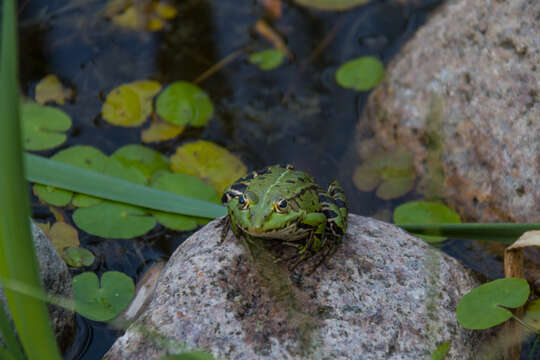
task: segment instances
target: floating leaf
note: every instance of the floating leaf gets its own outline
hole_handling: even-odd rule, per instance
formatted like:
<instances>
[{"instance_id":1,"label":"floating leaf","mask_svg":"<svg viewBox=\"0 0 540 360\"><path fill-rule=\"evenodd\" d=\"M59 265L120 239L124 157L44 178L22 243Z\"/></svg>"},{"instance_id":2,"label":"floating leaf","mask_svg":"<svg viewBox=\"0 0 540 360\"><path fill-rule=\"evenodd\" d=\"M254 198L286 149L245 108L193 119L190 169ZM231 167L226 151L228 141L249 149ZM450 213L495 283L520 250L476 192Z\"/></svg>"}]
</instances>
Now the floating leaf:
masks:
<instances>
[{"instance_id":1,"label":"floating leaf","mask_svg":"<svg viewBox=\"0 0 540 360\"><path fill-rule=\"evenodd\" d=\"M145 143L156 142L168 140L175 138L183 132L184 128L183 126L178 126L170 123L159 121L155 121L151 123L149 128L142 131L141 136L142 142Z\"/></svg>"},{"instance_id":2,"label":"floating leaf","mask_svg":"<svg viewBox=\"0 0 540 360\"><path fill-rule=\"evenodd\" d=\"M377 58L370 56L364 56L347 62L340 67L336 73L336 80L342 87L354 89L358 91L365 91L370 89L377 85L382 79L384 75L384 66Z\"/></svg>"},{"instance_id":3,"label":"floating leaf","mask_svg":"<svg viewBox=\"0 0 540 360\"><path fill-rule=\"evenodd\" d=\"M284 53L282 51L275 49L268 49L254 53L249 56L248 61L253 64L258 66L262 70L270 70L275 68L282 64L285 57Z\"/></svg>"},{"instance_id":4,"label":"floating leaf","mask_svg":"<svg viewBox=\"0 0 540 360\"><path fill-rule=\"evenodd\" d=\"M50 74L45 77L36 85L35 92L35 99L38 104L43 105L48 102L53 102L60 105L64 105L66 100L66 99L70 99L73 95L73 91L68 88L64 88L60 81L56 75Z\"/></svg>"},{"instance_id":5,"label":"floating leaf","mask_svg":"<svg viewBox=\"0 0 540 360\"><path fill-rule=\"evenodd\" d=\"M99 236L105 238L119 238L126 239L136 237L144 234L153 228L156 223L155 219L140 208L124 204L109 202L105 202L100 204L84 208L77 209L73 214L73 220L78 227L90 234Z\"/></svg>"},{"instance_id":6,"label":"floating leaf","mask_svg":"<svg viewBox=\"0 0 540 360\"><path fill-rule=\"evenodd\" d=\"M26 103L21 106L21 114L22 130L24 138L24 147L26 150L35 151L50 149L60 145L66 141L67 137L65 133L71 126L71 118L62 110L47 106L43 106L32 103Z\"/></svg>"},{"instance_id":7,"label":"floating leaf","mask_svg":"<svg viewBox=\"0 0 540 360\"><path fill-rule=\"evenodd\" d=\"M168 170L169 166L169 162L166 156L157 151L141 145L135 144L134 144L121 147L112 154L111 157L121 162L126 167L132 167L140 170L145 177L149 178L156 172L160 170Z\"/></svg>"},{"instance_id":8,"label":"floating leaf","mask_svg":"<svg viewBox=\"0 0 540 360\"><path fill-rule=\"evenodd\" d=\"M425 224L448 223L461 223L461 219L457 213L443 204L438 202L429 202L415 201L402 204L396 208L393 215L394 223L399 224ZM419 237L430 243L445 241L446 237L422 235Z\"/></svg>"},{"instance_id":9,"label":"floating leaf","mask_svg":"<svg viewBox=\"0 0 540 360\"><path fill-rule=\"evenodd\" d=\"M66 223L62 222L57 222L52 225L52 227L45 232L49 239L59 254L63 256L64 249L71 247L79 247L78 231L72 226Z\"/></svg>"},{"instance_id":10,"label":"floating leaf","mask_svg":"<svg viewBox=\"0 0 540 360\"><path fill-rule=\"evenodd\" d=\"M104 201L102 199L88 195L79 193L74 195L72 200L72 204L77 207L88 207L94 205L96 205Z\"/></svg>"},{"instance_id":11,"label":"floating leaf","mask_svg":"<svg viewBox=\"0 0 540 360\"><path fill-rule=\"evenodd\" d=\"M110 0L107 4L107 8L105 14L117 25L128 29L141 31L145 30L154 31L161 30L165 25L165 20L169 20L177 16L177 10L173 6L165 3L154 1L143 4L139 4L121 0Z\"/></svg>"},{"instance_id":12,"label":"floating leaf","mask_svg":"<svg viewBox=\"0 0 540 360\"><path fill-rule=\"evenodd\" d=\"M443 343L442 343L435 351L432 355L431 360L444 360L450 349L450 342L448 341Z\"/></svg>"},{"instance_id":13,"label":"floating leaf","mask_svg":"<svg viewBox=\"0 0 540 360\"><path fill-rule=\"evenodd\" d=\"M322 10L344 10L365 4L369 2L369 0L294 0L297 4Z\"/></svg>"},{"instance_id":14,"label":"floating leaf","mask_svg":"<svg viewBox=\"0 0 540 360\"><path fill-rule=\"evenodd\" d=\"M199 179L189 175L181 174L163 173L153 179L152 187L162 190L168 191L177 194L191 197L196 199L210 201L216 203L220 202L219 196L213 187ZM207 220L196 217L161 212L157 211L152 211L158 222L163 225L169 228L180 231L187 231L195 229L197 225Z\"/></svg>"},{"instance_id":15,"label":"floating leaf","mask_svg":"<svg viewBox=\"0 0 540 360\"><path fill-rule=\"evenodd\" d=\"M204 126L213 115L213 105L208 96L204 91L197 86L185 81L180 81L170 84L158 97L156 103L156 111L159 116L166 121L179 126L190 125L196 127Z\"/></svg>"},{"instance_id":16,"label":"floating leaf","mask_svg":"<svg viewBox=\"0 0 540 360\"><path fill-rule=\"evenodd\" d=\"M67 264L72 267L77 267L88 266L92 265L95 259L94 255L88 249L77 247L70 247L63 251L62 257Z\"/></svg>"},{"instance_id":17,"label":"floating leaf","mask_svg":"<svg viewBox=\"0 0 540 360\"><path fill-rule=\"evenodd\" d=\"M508 278L504 279L499 279L479 286L467 293L460 301L457 307L456 317L461 326L468 329L486 329L497 325L509 319L512 315L511 311L504 308L516 308L522 306L526 301L529 295L530 290L527 281L521 278Z\"/></svg>"},{"instance_id":18,"label":"floating leaf","mask_svg":"<svg viewBox=\"0 0 540 360\"><path fill-rule=\"evenodd\" d=\"M122 162L115 158L111 157L107 159L104 174L112 176L128 181L141 185L146 185L147 181L147 177L136 167L127 166Z\"/></svg>"},{"instance_id":19,"label":"floating leaf","mask_svg":"<svg viewBox=\"0 0 540 360\"><path fill-rule=\"evenodd\" d=\"M152 81L137 81L130 83L121 85L110 92L107 96L102 108L102 118L113 125L128 127L135 127L141 125L148 117L152 111L152 97L160 91L161 86L158 82Z\"/></svg>"},{"instance_id":20,"label":"floating leaf","mask_svg":"<svg viewBox=\"0 0 540 360\"><path fill-rule=\"evenodd\" d=\"M73 194L71 191L56 188L52 186L37 184L33 185L33 191L36 196L42 201L48 204L55 206L66 206L71 201Z\"/></svg>"},{"instance_id":21,"label":"floating leaf","mask_svg":"<svg viewBox=\"0 0 540 360\"><path fill-rule=\"evenodd\" d=\"M379 197L386 200L400 197L406 194L413 188L416 176L415 173L412 156L409 152L398 150L400 151L386 152L374 156L356 169L353 175L353 181L357 188L362 191L371 191L378 187L376 194Z\"/></svg>"},{"instance_id":22,"label":"floating leaf","mask_svg":"<svg viewBox=\"0 0 540 360\"><path fill-rule=\"evenodd\" d=\"M72 281L75 301L76 311L83 316L94 321L107 321L112 319L122 312L129 303L133 297L135 288L133 281L129 276L120 272L110 271L102 275L100 283L95 273L87 272L81 274L74 277Z\"/></svg>"},{"instance_id":23,"label":"floating leaf","mask_svg":"<svg viewBox=\"0 0 540 360\"><path fill-rule=\"evenodd\" d=\"M172 19L177 16L178 12L176 8L169 4L158 2L159 3L154 3L154 8L155 14L159 16L160 18L168 20Z\"/></svg>"},{"instance_id":24,"label":"floating leaf","mask_svg":"<svg viewBox=\"0 0 540 360\"><path fill-rule=\"evenodd\" d=\"M171 158L171 169L177 173L182 173L198 177L211 184L217 191L220 195L230 184L247 173L247 167L235 156L226 149L208 141L200 140L194 142L188 143L182 146L178 147L176 153Z\"/></svg>"}]
</instances>

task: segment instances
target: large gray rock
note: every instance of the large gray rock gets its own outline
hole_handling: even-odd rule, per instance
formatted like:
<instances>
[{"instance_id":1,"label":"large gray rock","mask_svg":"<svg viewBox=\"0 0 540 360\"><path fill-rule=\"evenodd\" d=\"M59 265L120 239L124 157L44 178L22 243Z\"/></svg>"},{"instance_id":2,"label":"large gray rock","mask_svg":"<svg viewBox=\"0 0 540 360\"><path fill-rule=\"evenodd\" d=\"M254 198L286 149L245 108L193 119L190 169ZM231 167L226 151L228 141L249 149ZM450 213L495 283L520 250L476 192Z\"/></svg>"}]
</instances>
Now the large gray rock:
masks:
<instances>
[{"instance_id":1,"label":"large gray rock","mask_svg":"<svg viewBox=\"0 0 540 360\"><path fill-rule=\"evenodd\" d=\"M275 264L263 253L256 252L255 262L230 232L223 246L218 245L220 230L217 221L212 222L186 240L173 254L162 274L150 306L142 315L111 348L104 359L154 360L168 351L176 354L183 349L206 349L219 359L425 359L443 342L452 341L452 347L448 359L473 359L482 339L478 332L466 331L456 324L455 308L462 295L479 284L474 275L455 260L392 225L351 214L347 237L335 254L311 274L307 274L310 263L305 264L290 274L284 264Z\"/></svg>"},{"instance_id":2,"label":"large gray rock","mask_svg":"<svg viewBox=\"0 0 540 360\"><path fill-rule=\"evenodd\" d=\"M359 147L360 157L369 159L371 147L366 145L363 138L374 138L379 147L389 149L404 147L414 152L415 167L420 177L420 190L431 196L441 196L466 219L472 221L540 222L540 20L540 0L495 1L491 0L449 0L414 37L388 67L385 80L370 96L359 126Z\"/></svg>"},{"instance_id":3,"label":"large gray rock","mask_svg":"<svg viewBox=\"0 0 540 360\"><path fill-rule=\"evenodd\" d=\"M44 289L47 293L69 299L73 297L72 289L71 276L65 263L61 258L54 247L41 229L32 221L32 234L38 260L41 278ZM66 349L72 342L76 334L76 325L74 313L63 308L53 305L48 305L51 322L59 345L61 349ZM0 287L0 301L5 304L5 297L2 289Z\"/></svg>"}]
</instances>

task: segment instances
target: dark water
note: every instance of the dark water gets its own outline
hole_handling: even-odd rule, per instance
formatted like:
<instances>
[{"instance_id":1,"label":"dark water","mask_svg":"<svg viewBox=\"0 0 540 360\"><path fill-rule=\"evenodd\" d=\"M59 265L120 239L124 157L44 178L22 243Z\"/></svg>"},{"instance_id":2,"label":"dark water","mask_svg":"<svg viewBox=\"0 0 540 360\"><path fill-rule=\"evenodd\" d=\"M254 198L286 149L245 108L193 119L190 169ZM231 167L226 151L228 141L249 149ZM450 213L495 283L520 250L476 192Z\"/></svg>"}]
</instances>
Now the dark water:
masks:
<instances>
[{"instance_id":1,"label":"dark water","mask_svg":"<svg viewBox=\"0 0 540 360\"><path fill-rule=\"evenodd\" d=\"M324 185L336 178L344 185L352 212L369 216L382 211L387 213L398 204L418 197L413 193L394 201L384 201L355 189L351 181L354 164L350 160L356 124L368 94L343 89L334 82L334 72L345 61L364 55L374 55L387 64L441 2L432 0L397 1L373 1L366 6L342 13L321 12L295 6L292 2L284 2L283 17L274 24L296 57L272 72L263 72L247 62L245 54L240 56L220 71L199 84L209 95L217 109L206 129L188 131L176 139L151 146L170 156L178 145L192 139L206 139L224 146L239 156L251 170L275 163L289 163L312 174ZM23 94L32 98L35 84L47 74L54 73L65 83L76 90L77 99L61 108L71 115L74 125L61 148L38 153L47 157L61 149L77 144L92 145L109 154L123 145L140 142L141 128L120 128L106 123L99 117L104 96L112 89L124 83L144 79L157 80L165 84L178 80L192 81L218 61L237 50L254 51L272 46L254 33L254 23L265 15L258 1L192 0L173 2L179 13L165 30L156 33L142 32L121 29L102 17L105 1L79 0L20 1L20 23L21 81ZM81 244L96 254L97 260L91 267L72 272L93 271L99 274L109 270L123 271L137 280L150 265L167 257L190 234L171 231L158 227L141 238L130 240L107 240L81 233ZM101 324L78 317L79 331L77 342L65 357L71 359L100 359L120 333ZM485 273L501 267L500 261L467 243L449 240L442 248L475 269ZM34 218L52 221L50 211L33 198ZM325 37L334 31L337 35L317 57L312 56ZM489 260L487 267L478 268L478 258Z\"/></svg>"}]
</instances>

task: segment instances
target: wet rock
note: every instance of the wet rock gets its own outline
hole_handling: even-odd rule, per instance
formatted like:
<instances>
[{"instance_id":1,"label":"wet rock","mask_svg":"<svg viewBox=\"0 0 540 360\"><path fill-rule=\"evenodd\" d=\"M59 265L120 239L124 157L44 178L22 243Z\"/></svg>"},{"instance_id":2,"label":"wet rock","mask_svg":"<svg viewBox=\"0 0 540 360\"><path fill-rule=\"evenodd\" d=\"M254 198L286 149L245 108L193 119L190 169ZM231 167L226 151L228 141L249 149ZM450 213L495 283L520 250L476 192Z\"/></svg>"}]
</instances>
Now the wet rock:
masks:
<instances>
[{"instance_id":1,"label":"wet rock","mask_svg":"<svg viewBox=\"0 0 540 360\"><path fill-rule=\"evenodd\" d=\"M425 359L444 341L452 341L452 349L447 359L472 359L483 339L481 333L464 330L457 325L455 318L456 305L463 294L480 284L474 275L455 260L392 225L351 214L347 237L334 255L312 273L307 273L313 264L306 262L290 273L285 264L275 264L265 251L256 250L252 258L230 232L223 246L218 244L220 229L216 220L193 235L175 251L163 272L149 307L142 315L111 348L104 359L155 359L167 352L176 354L184 349L201 349L209 351L218 359Z\"/></svg>"},{"instance_id":2,"label":"wet rock","mask_svg":"<svg viewBox=\"0 0 540 360\"><path fill-rule=\"evenodd\" d=\"M490 0L451 0L446 3L415 36L389 66L385 80L370 96L359 126L360 139L358 148L361 158L369 158L372 148L362 140L374 137L378 147L389 149L404 147L414 152L416 170L420 178L419 190L429 197L442 197L468 221L540 222L540 35L540 2L535 0L494 1Z\"/></svg>"},{"instance_id":3,"label":"wet rock","mask_svg":"<svg viewBox=\"0 0 540 360\"><path fill-rule=\"evenodd\" d=\"M32 233L40 270L40 275L44 289L47 293L69 299L73 297L72 289L71 276L65 263L61 258L54 247L41 229L32 221ZM59 345L61 349L66 349L72 342L76 334L76 325L74 313L63 308L53 305L48 305L50 318ZM1 302L5 303L5 297L2 289L0 289L0 296Z\"/></svg>"}]
</instances>

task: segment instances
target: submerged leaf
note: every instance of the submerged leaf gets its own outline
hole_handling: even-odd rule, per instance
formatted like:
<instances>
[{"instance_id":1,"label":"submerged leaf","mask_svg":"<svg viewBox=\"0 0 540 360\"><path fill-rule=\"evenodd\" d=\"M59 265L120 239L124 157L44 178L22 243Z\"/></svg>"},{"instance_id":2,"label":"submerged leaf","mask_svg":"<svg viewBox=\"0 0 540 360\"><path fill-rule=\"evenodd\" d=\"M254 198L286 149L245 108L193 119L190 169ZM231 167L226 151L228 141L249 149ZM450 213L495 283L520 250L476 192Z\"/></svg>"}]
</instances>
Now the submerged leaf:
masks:
<instances>
[{"instance_id":1,"label":"submerged leaf","mask_svg":"<svg viewBox=\"0 0 540 360\"><path fill-rule=\"evenodd\" d=\"M511 311L504 308L516 308L522 306L528 298L530 290L527 281L521 278L507 278L505 279L499 279L479 286L469 292L461 299L457 307L456 317L461 326L468 329L486 329L497 325L509 319L512 315Z\"/></svg>"},{"instance_id":2,"label":"submerged leaf","mask_svg":"<svg viewBox=\"0 0 540 360\"><path fill-rule=\"evenodd\" d=\"M134 295L135 286L133 281L130 277L123 273L114 271L109 271L102 275L100 283L95 273L87 272L81 274L74 277L72 282L76 309L77 312L88 319L96 321L107 321L112 319L122 312L130 302Z\"/></svg>"},{"instance_id":3,"label":"submerged leaf","mask_svg":"<svg viewBox=\"0 0 540 360\"><path fill-rule=\"evenodd\" d=\"M43 105L48 102L52 102L60 105L64 105L66 100L71 98L73 95L73 91L68 88L64 88L57 76L53 74L49 74L42 79L36 86L35 91L35 99L38 104Z\"/></svg>"},{"instance_id":4,"label":"submerged leaf","mask_svg":"<svg viewBox=\"0 0 540 360\"><path fill-rule=\"evenodd\" d=\"M124 204L109 202L106 202L85 208L78 208L73 214L73 220L78 227L90 234L106 238L116 238L127 239L136 237L144 234L153 228L156 223L155 219L140 208Z\"/></svg>"},{"instance_id":5,"label":"submerged leaf","mask_svg":"<svg viewBox=\"0 0 540 360\"><path fill-rule=\"evenodd\" d=\"M415 201L403 204L397 207L394 211L393 219L395 224L426 224L449 223L461 223L461 219L457 213L443 204L438 202L429 202ZM445 241L445 237L425 235L418 236L429 243Z\"/></svg>"},{"instance_id":6,"label":"submerged leaf","mask_svg":"<svg viewBox=\"0 0 540 360\"><path fill-rule=\"evenodd\" d=\"M46 233L49 239L59 254L62 256L65 249L71 247L79 247L78 231L72 226L66 223L62 222L55 222L52 226Z\"/></svg>"},{"instance_id":7,"label":"submerged leaf","mask_svg":"<svg viewBox=\"0 0 540 360\"><path fill-rule=\"evenodd\" d=\"M88 266L92 265L95 259L94 255L88 249L77 247L68 248L63 252L62 257L67 264L72 267L77 267Z\"/></svg>"},{"instance_id":8,"label":"submerged leaf","mask_svg":"<svg viewBox=\"0 0 540 360\"><path fill-rule=\"evenodd\" d=\"M249 56L248 61L253 64L258 66L262 70L270 70L275 68L282 64L285 57L285 55L282 51L275 49L268 49L254 53Z\"/></svg>"},{"instance_id":9,"label":"submerged leaf","mask_svg":"<svg viewBox=\"0 0 540 360\"><path fill-rule=\"evenodd\" d=\"M203 127L213 115L213 105L208 96L204 91L197 86L188 82L182 81L171 83L158 97L156 103L156 111L159 116L166 121L179 126L183 126L190 125L196 127Z\"/></svg>"},{"instance_id":10,"label":"submerged leaf","mask_svg":"<svg viewBox=\"0 0 540 360\"><path fill-rule=\"evenodd\" d=\"M187 174L198 177L211 184L220 195L230 184L247 173L247 169L241 160L224 148L208 141L198 140L178 147L176 153L171 158L171 168L174 172Z\"/></svg>"},{"instance_id":11,"label":"submerged leaf","mask_svg":"<svg viewBox=\"0 0 540 360\"><path fill-rule=\"evenodd\" d=\"M60 145L66 141L67 137L65 133L71 126L71 118L62 110L47 106L43 106L32 103L26 103L21 106L21 118L24 147L26 150L35 151L50 149Z\"/></svg>"},{"instance_id":12,"label":"submerged leaf","mask_svg":"<svg viewBox=\"0 0 540 360\"><path fill-rule=\"evenodd\" d=\"M336 80L341 87L354 89L358 91L365 91L370 89L377 85L382 79L384 75L384 66L377 58L370 56L364 56L347 62L340 67L336 73Z\"/></svg>"}]
</instances>

